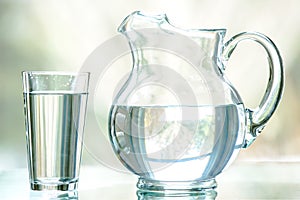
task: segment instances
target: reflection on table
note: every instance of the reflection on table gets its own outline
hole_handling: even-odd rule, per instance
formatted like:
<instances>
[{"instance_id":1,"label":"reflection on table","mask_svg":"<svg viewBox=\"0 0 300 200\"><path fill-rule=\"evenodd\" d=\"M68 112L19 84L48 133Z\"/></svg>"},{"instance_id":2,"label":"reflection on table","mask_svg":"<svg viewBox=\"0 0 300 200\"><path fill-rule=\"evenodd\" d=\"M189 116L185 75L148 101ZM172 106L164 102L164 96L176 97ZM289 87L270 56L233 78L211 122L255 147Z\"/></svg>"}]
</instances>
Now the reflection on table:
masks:
<instances>
[{"instance_id":1,"label":"reflection on table","mask_svg":"<svg viewBox=\"0 0 300 200\"><path fill-rule=\"evenodd\" d=\"M96 199L107 200L116 200L114 199L131 200L138 199L137 192L135 185L137 181L137 177L130 174L120 173L99 165L95 166L82 166L78 191L61 194L57 194L54 192L38 192L29 190L28 175L27 169L0 170L0 188L1 200L20 199L24 200L47 199L69 199L92 200ZM239 162L234 164L227 170L217 177L218 186L216 200L223 199L300 199L300 175L298 172L300 168L300 163L294 162ZM159 196L155 198L150 195L143 195L140 199L172 199L173 197L166 197ZM192 198L177 198L180 199L198 199L194 197Z\"/></svg>"}]
</instances>

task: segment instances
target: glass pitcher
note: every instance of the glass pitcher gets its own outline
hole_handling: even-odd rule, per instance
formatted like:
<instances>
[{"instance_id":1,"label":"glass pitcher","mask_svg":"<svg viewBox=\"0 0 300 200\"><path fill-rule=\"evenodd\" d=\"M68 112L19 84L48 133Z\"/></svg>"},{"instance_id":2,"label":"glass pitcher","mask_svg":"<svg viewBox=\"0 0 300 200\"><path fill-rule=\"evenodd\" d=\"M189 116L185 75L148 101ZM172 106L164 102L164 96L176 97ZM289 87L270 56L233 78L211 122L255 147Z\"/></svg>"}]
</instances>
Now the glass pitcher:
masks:
<instances>
[{"instance_id":1,"label":"glass pitcher","mask_svg":"<svg viewBox=\"0 0 300 200\"><path fill-rule=\"evenodd\" d=\"M111 108L109 125L110 139L115 153L124 166L139 177L137 185L140 193L161 193L168 194L189 193L212 190L216 187L215 177L223 171L235 158L240 149L248 147L257 137L278 106L283 90L283 71L282 60L277 48L269 38L259 33L251 33L247 32L238 34L225 43L223 41L226 29L200 29L182 30L171 25L165 15L148 16L139 12L134 12L123 21L118 30L126 37L130 45L133 61L132 71L127 81L117 93ZM245 108L241 98L235 89L224 75L225 65L238 43L246 38L257 42L266 50L269 60L270 76L266 91L259 106L254 109Z\"/></svg>"}]
</instances>

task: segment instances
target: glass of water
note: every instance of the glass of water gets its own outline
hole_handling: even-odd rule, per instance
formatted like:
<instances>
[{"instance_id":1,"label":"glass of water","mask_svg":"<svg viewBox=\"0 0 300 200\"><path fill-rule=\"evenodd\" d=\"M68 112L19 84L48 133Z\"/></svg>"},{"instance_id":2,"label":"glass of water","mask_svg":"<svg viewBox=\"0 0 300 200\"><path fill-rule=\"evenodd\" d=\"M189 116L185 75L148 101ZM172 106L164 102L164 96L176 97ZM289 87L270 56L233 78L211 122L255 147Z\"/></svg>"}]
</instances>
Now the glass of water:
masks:
<instances>
[{"instance_id":1,"label":"glass of water","mask_svg":"<svg viewBox=\"0 0 300 200\"><path fill-rule=\"evenodd\" d=\"M30 182L32 190L51 190L68 191L75 190L77 187L80 167L86 109L88 93L89 73L85 72L76 73L52 71L26 71L22 73L25 110L26 137L27 145Z\"/></svg>"}]
</instances>

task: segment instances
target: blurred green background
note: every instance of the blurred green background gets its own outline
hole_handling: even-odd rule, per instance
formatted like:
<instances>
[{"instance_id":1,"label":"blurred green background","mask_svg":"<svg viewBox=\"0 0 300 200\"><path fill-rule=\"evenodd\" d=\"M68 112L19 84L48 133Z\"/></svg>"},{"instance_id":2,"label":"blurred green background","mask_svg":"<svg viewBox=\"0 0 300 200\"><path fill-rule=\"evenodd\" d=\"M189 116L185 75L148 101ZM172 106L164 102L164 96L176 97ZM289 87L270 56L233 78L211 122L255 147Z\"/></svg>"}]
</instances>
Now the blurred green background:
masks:
<instances>
[{"instance_id":1,"label":"blurred green background","mask_svg":"<svg viewBox=\"0 0 300 200\"><path fill-rule=\"evenodd\" d=\"M250 148L241 151L238 160L300 161L300 122L300 106L298 99L300 92L300 32L300 1L294 0L254 0L250 1L244 0L191 0L187 1L177 0L133 0L123 1L112 0L108 1L84 0L73 1L27 0L0 0L0 86L1 90L0 103L0 169L6 169L26 167L26 150L22 92L21 71L26 70L79 70L85 60L91 52L105 41L117 34L116 29L127 15L136 10L167 14L172 24L182 28L227 28L226 41L238 33L244 31L257 31L268 35L278 46L284 61L286 79L285 92L279 108L255 143ZM243 42L235 52L227 67L227 75L242 96L246 105L253 108L257 105L263 94L268 76L268 69L266 56L262 48L252 42ZM92 164L96 163L88 153L84 152L83 156L84 164ZM103 141L98 140L100 149Z\"/></svg>"}]
</instances>

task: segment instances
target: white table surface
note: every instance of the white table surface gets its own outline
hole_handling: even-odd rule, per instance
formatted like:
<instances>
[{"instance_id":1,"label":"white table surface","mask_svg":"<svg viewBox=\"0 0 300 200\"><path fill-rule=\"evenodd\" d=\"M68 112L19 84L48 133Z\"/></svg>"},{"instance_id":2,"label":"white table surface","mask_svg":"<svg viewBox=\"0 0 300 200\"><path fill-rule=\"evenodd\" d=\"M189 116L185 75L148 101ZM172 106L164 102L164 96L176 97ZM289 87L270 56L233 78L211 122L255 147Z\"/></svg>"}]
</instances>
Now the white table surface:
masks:
<instances>
[{"instance_id":1,"label":"white table surface","mask_svg":"<svg viewBox=\"0 0 300 200\"><path fill-rule=\"evenodd\" d=\"M218 194L216 199L300 199L300 162L239 162L232 165L220 175L217 178L218 186L217 190ZM137 199L135 185L138 178L134 175L117 172L99 165L93 166L82 166L81 168L78 192L78 199L83 200L113 200L117 199L128 200L132 200ZM42 192L33 192L29 190L28 173L26 168L19 169L0 170L0 200L23 200L42 199Z\"/></svg>"}]
</instances>

